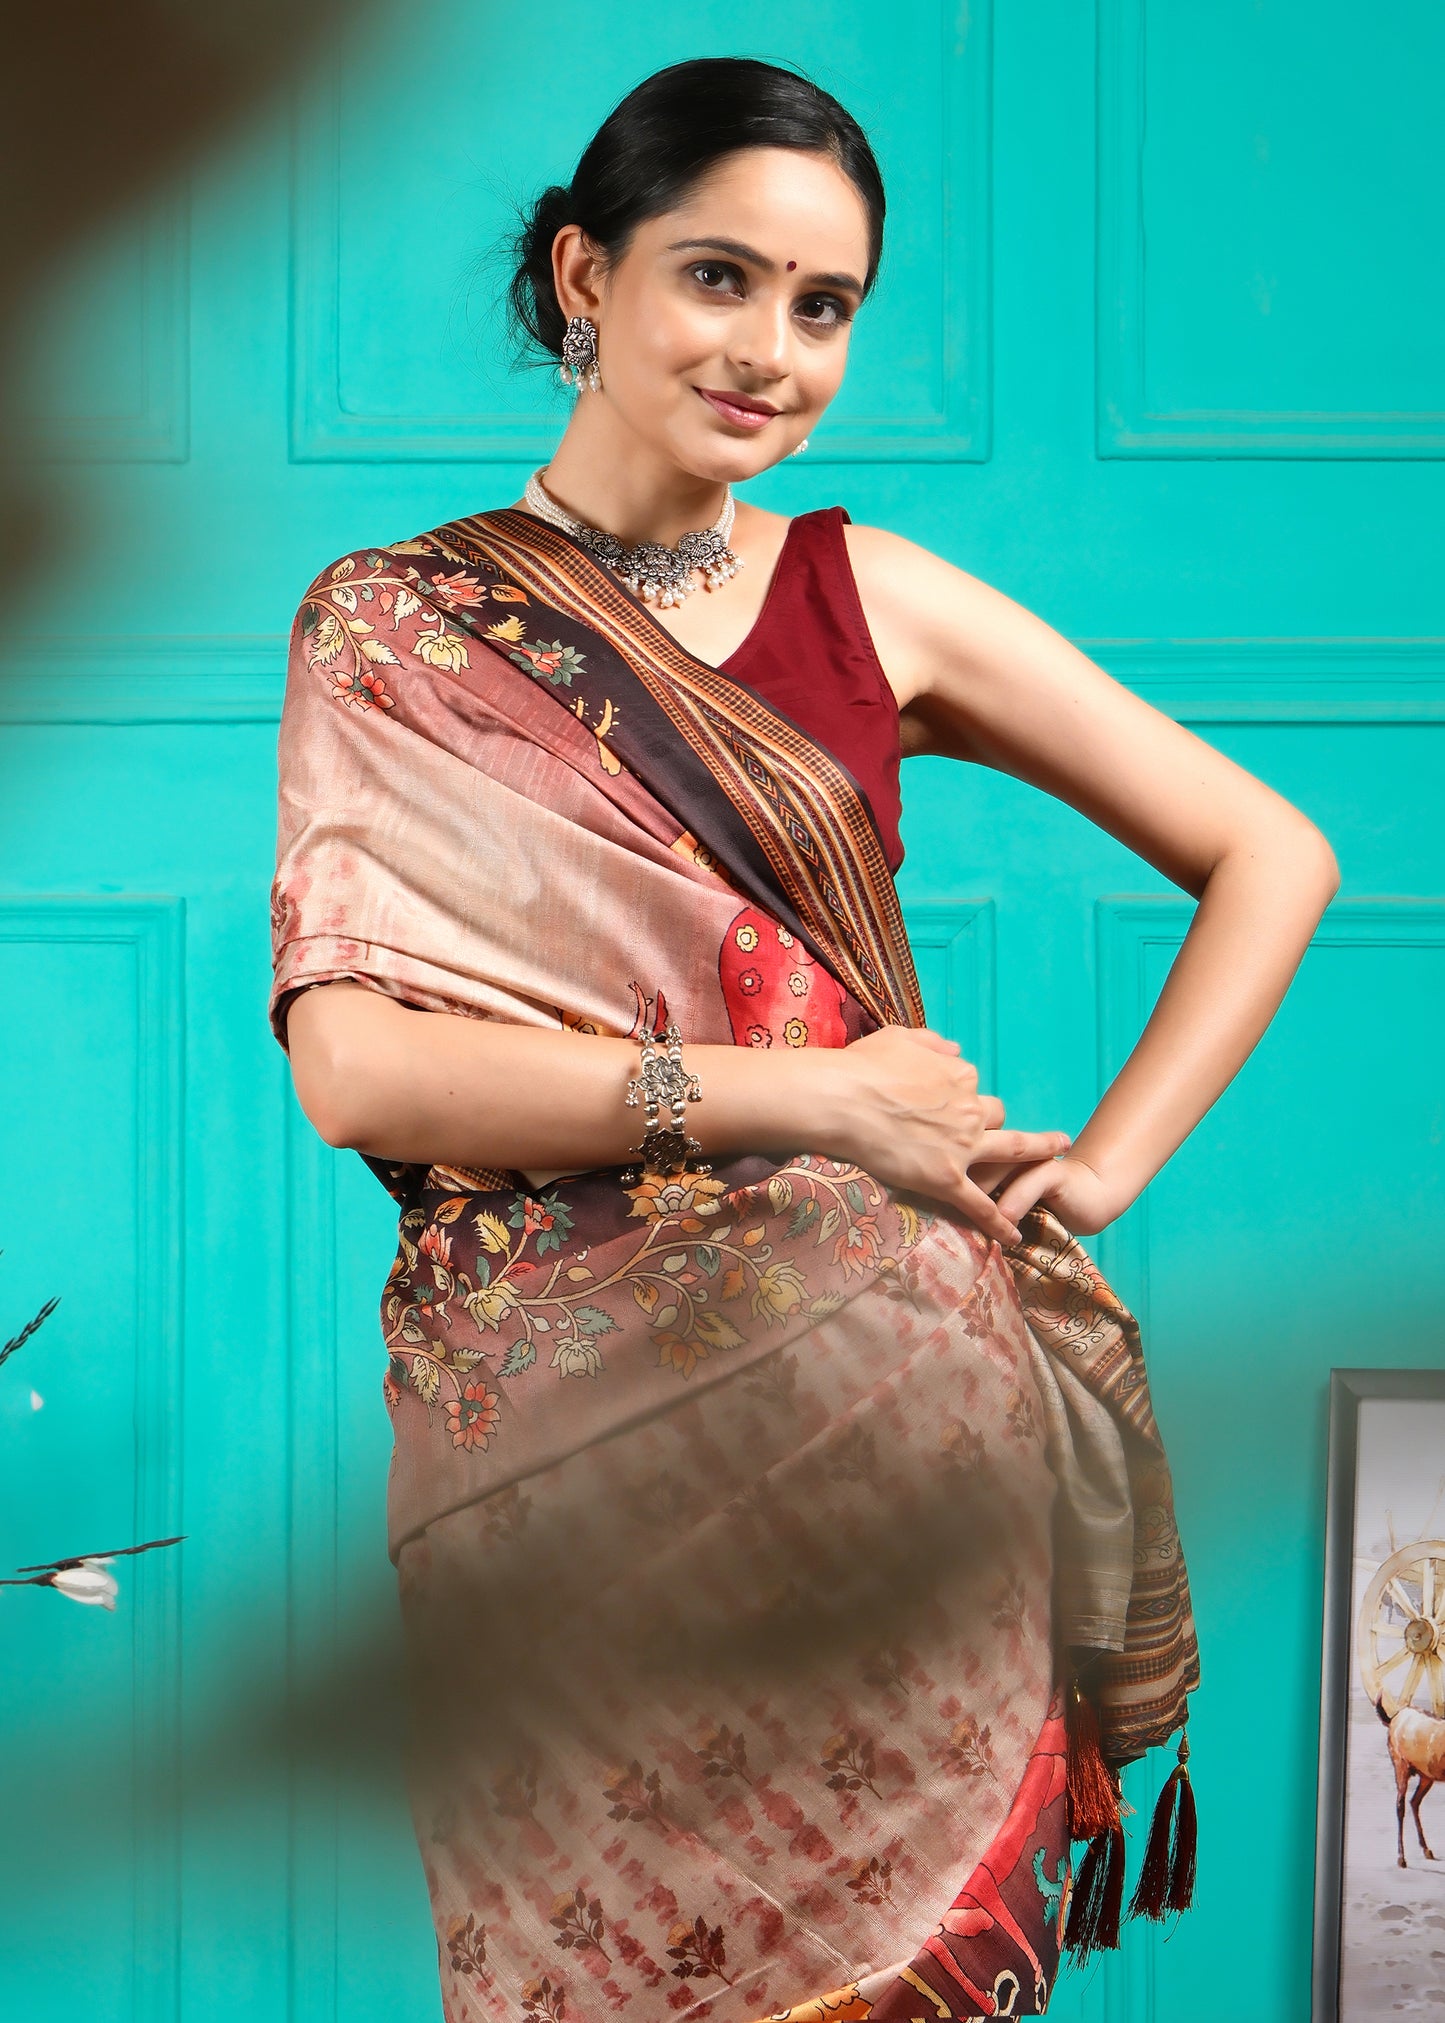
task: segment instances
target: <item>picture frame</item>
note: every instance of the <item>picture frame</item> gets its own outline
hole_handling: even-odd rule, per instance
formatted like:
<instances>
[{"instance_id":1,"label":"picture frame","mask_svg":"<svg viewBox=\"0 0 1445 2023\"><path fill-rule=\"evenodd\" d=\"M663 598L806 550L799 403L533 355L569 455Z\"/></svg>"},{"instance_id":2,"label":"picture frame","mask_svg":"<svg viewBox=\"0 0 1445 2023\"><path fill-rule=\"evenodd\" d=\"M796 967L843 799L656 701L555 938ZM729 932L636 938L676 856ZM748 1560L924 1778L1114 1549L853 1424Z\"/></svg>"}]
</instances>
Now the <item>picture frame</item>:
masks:
<instances>
[{"instance_id":1,"label":"picture frame","mask_svg":"<svg viewBox=\"0 0 1445 2023\"><path fill-rule=\"evenodd\" d=\"M1331 1372L1313 1956L1313 2023L1370 2023L1439 1990L1445 2003L1445 1795L1428 1807L1428 1787L1406 1767L1404 1819L1399 1815L1399 1770L1427 1737L1445 1744L1445 1425L1444 1369L1336 1369ZM1442 1718L1439 1738L1418 1723L1383 1724L1400 1707L1412 1707L1429 1721ZM1418 1792L1424 1803L1423 1818L1411 1805ZM1426 1859L1425 1840L1441 1857Z\"/></svg>"}]
</instances>

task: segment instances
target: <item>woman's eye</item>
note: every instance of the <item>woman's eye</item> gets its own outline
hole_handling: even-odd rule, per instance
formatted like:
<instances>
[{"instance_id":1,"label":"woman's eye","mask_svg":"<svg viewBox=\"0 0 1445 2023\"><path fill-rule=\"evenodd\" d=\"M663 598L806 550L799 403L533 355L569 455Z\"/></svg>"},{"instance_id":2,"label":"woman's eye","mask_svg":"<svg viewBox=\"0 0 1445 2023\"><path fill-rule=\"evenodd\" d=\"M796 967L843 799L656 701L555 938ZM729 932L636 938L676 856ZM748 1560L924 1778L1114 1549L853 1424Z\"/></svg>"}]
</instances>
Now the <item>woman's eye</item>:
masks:
<instances>
[{"instance_id":1,"label":"woman's eye","mask_svg":"<svg viewBox=\"0 0 1445 2023\"><path fill-rule=\"evenodd\" d=\"M826 296L806 298L799 306L806 320L827 326L841 324L848 320L847 308L838 298Z\"/></svg>"},{"instance_id":2,"label":"woman's eye","mask_svg":"<svg viewBox=\"0 0 1445 2023\"><path fill-rule=\"evenodd\" d=\"M713 292L719 292L708 277L719 277L725 280L730 276L733 270L723 263L709 262L695 264L690 271L696 277L702 280L703 285L710 288Z\"/></svg>"}]
</instances>

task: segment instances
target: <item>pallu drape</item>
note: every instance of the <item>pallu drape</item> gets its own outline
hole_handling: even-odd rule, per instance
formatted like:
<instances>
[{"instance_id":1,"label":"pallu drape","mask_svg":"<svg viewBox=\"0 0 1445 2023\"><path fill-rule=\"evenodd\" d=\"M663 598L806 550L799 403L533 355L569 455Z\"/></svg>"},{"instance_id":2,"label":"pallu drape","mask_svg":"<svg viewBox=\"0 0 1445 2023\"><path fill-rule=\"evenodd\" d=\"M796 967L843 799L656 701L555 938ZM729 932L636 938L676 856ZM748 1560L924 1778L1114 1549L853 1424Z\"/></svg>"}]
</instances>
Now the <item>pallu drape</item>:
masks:
<instances>
[{"instance_id":1,"label":"pallu drape","mask_svg":"<svg viewBox=\"0 0 1445 2023\"><path fill-rule=\"evenodd\" d=\"M1134 1318L1052 1211L1033 1209L1009 1251L949 1210L803 1145L789 1158L742 1157L668 1183L623 1172L525 1173L365 1158L399 1205L398 1248L379 1300L394 1448L387 1521L414 1664L409 1773L449 2021L979 2017L1043 2013L1056 1975L1071 1874L1063 1693L1069 1653L1091 1652L1105 1753L1118 1766L1178 1729L1199 1670L1186 1576ZM683 650L651 612L557 528L509 508L343 557L319 574L296 613L281 728L270 1020L279 1043L297 990L349 977L420 1009L634 1039L675 1018L687 1043L831 1047L924 1015L899 904L865 795L844 767L759 695Z\"/></svg>"}]
</instances>

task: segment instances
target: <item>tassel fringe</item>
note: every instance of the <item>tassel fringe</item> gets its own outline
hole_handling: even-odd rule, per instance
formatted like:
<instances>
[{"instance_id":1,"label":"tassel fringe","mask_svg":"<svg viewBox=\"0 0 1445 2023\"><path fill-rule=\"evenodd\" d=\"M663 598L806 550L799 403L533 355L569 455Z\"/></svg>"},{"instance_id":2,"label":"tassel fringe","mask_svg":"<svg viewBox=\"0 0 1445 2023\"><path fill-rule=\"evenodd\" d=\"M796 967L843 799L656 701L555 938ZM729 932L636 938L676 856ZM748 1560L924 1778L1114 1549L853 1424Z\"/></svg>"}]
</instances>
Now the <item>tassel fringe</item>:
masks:
<instances>
[{"instance_id":1,"label":"tassel fringe","mask_svg":"<svg viewBox=\"0 0 1445 2023\"><path fill-rule=\"evenodd\" d=\"M1125 1875L1124 1807L1118 1771L1104 1758L1098 1711L1076 1675L1070 1679L1065 1701L1067 1806L1071 1839L1088 1842L1070 1896L1062 1948L1080 1962L1096 1952L1119 1948L1122 1915L1160 1921L1192 1906L1197 1856L1197 1811L1188 1767L1189 1747L1186 1725L1179 1738L1176 1766L1167 1778L1155 1804L1140 1874L1126 1914L1122 1910Z\"/></svg>"},{"instance_id":2,"label":"tassel fringe","mask_svg":"<svg viewBox=\"0 0 1445 2023\"><path fill-rule=\"evenodd\" d=\"M1125 1868L1125 1849L1119 1780L1104 1758L1097 1710L1075 1675L1070 1681L1066 1699L1066 1784L1070 1838L1089 1842L1071 1892L1062 1948L1081 1962L1096 1951L1118 1948Z\"/></svg>"},{"instance_id":3,"label":"tassel fringe","mask_svg":"<svg viewBox=\"0 0 1445 2023\"><path fill-rule=\"evenodd\" d=\"M1094 1951L1118 1949L1125 1866L1124 1832L1120 1824L1090 1840L1071 1895L1062 1948L1081 1964Z\"/></svg>"},{"instance_id":4,"label":"tassel fringe","mask_svg":"<svg viewBox=\"0 0 1445 2023\"><path fill-rule=\"evenodd\" d=\"M1128 1914L1162 1922L1169 1914L1189 1909L1192 1905L1197 1853L1197 1809L1187 1766L1189 1748L1186 1728L1181 1734L1176 1767L1165 1782L1155 1806L1142 1866Z\"/></svg>"},{"instance_id":5,"label":"tassel fringe","mask_svg":"<svg viewBox=\"0 0 1445 2023\"><path fill-rule=\"evenodd\" d=\"M1104 1759L1098 1715L1092 1700L1083 1692L1077 1676L1070 1680L1065 1703L1067 1798L1071 1839L1090 1841L1120 1825L1119 1784Z\"/></svg>"}]
</instances>

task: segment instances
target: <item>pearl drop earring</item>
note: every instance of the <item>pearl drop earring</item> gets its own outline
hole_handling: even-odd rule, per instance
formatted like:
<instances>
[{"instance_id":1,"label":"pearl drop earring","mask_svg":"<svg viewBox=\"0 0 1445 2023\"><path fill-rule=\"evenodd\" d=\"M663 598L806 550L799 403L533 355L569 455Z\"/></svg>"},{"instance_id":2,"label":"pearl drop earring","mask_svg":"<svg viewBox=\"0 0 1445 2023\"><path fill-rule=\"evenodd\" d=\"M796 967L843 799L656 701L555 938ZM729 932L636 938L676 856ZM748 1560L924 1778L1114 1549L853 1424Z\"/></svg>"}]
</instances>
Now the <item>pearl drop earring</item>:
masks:
<instances>
[{"instance_id":1,"label":"pearl drop earring","mask_svg":"<svg viewBox=\"0 0 1445 2023\"><path fill-rule=\"evenodd\" d=\"M587 317L575 316L570 318L564 334L559 378L565 384L574 386L580 392L585 388L599 392L602 384L597 359L598 327Z\"/></svg>"}]
</instances>

